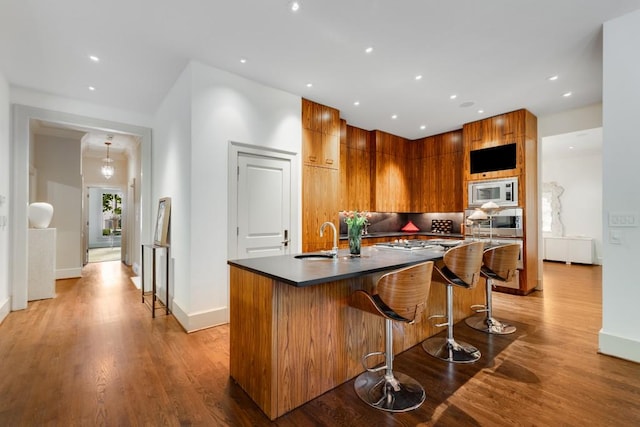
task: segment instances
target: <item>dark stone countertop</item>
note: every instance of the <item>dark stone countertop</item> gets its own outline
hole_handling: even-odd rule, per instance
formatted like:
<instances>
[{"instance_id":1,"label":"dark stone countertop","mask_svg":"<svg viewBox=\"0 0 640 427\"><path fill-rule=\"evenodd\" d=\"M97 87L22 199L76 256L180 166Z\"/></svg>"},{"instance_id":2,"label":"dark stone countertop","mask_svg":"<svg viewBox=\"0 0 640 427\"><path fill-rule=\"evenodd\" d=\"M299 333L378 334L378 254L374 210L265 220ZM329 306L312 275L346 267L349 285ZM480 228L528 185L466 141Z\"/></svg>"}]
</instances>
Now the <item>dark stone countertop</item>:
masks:
<instances>
[{"instance_id":1,"label":"dark stone countertop","mask_svg":"<svg viewBox=\"0 0 640 427\"><path fill-rule=\"evenodd\" d=\"M373 273L401 268L427 261L442 258L443 251L429 249L413 251L403 251L384 249L373 247L362 247L362 257L350 258L348 250L340 250L337 259L318 258L314 259L297 259L292 255L286 255L267 257L232 260L227 261L229 265L243 269L298 287L303 287L351 278Z\"/></svg>"},{"instance_id":2,"label":"dark stone countertop","mask_svg":"<svg viewBox=\"0 0 640 427\"><path fill-rule=\"evenodd\" d=\"M391 240L401 238L405 239L412 238L416 236L436 237L443 238L464 239L463 234L456 233L452 233L444 234L446 233L424 232L423 231L417 232L401 232L379 232L369 233L362 236L363 239L372 238L376 238L387 237ZM340 240L347 240L348 236L345 234L341 234L339 237Z\"/></svg>"}]
</instances>

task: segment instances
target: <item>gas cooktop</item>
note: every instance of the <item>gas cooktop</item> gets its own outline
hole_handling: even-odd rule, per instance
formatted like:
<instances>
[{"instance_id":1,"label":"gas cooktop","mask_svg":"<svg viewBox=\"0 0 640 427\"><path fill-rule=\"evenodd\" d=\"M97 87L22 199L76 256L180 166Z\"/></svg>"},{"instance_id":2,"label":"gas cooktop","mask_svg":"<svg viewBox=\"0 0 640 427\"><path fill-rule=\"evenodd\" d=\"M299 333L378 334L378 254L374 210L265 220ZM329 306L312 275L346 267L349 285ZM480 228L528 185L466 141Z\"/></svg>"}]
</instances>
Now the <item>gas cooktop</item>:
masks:
<instances>
[{"instance_id":1,"label":"gas cooktop","mask_svg":"<svg viewBox=\"0 0 640 427\"><path fill-rule=\"evenodd\" d=\"M382 249L390 249L410 251L429 249L437 249L440 247L451 247L459 245L463 241L459 240L440 239L422 240L414 239L410 240L402 239L380 243L376 243L375 246Z\"/></svg>"}]
</instances>

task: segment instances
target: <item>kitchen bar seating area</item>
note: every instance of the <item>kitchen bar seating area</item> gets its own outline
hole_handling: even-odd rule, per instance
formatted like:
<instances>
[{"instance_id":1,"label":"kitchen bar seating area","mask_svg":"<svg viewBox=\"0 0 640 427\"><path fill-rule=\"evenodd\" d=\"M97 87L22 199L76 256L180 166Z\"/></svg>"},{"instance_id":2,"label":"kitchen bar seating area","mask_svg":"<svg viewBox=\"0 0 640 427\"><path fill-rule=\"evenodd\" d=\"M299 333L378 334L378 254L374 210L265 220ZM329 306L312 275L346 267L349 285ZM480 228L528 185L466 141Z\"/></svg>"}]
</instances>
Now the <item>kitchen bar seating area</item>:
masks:
<instances>
[{"instance_id":1,"label":"kitchen bar seating area","mask_svg":"<svg viewBox=\"0 0 640 427\"><path fill-rule=\"evenodd\" d=\"M502 336L486 334L469 328L464 322L456 324L456 337L472 343L483 353L480 361L469 364L452 364L429 357L418 345L395 356L393 369L411 374L426 390L426 401L416 410L398 414L377 410L359 400L352 379L271 422L229 375L229 324L185 335L174 316L152 318L139 300L139 291L130 282L131 271L118 262L90 264L83 279L58 280L55 299L38 301L5 320L0 341L0 418L6 426L56 425L114 425L126 418L134 425L271 426L287 427L312 425L321 426L367 427L382 425L493 426L530 425L602 425L610 426L637 425L640 421L639 382L640 369L636 363L597 354L597 336L600 324L602 290L601 267L544 262L545 290L525 297L496 292L493 303L495 316L518 327L515 333ZM53 359L40 350L44 347L61 357ZM432 283L432 291L443 287ZM60 410L64 400L67 410Z\"/></svg>"}]
</instances>

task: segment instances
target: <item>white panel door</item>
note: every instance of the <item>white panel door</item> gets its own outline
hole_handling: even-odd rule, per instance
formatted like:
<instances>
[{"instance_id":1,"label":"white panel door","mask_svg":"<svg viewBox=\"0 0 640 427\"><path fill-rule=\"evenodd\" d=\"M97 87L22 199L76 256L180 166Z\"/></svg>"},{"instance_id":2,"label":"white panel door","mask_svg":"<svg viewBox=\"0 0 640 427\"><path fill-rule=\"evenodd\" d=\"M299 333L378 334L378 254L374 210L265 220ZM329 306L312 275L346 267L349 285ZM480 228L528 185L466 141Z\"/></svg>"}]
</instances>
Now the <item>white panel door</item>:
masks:
<instances>
[{"instance_id":1,"label":"white panel door","mask_svg":"<svg viewBox=\"0 0 640 427\"><path fill-rule=\"evenodd\" d=\"M290 227L291 167L289 160L238 153L238 204L237 208L238 222L238 257L243 258L289 254Z\"/></svg>"}]
</instances>

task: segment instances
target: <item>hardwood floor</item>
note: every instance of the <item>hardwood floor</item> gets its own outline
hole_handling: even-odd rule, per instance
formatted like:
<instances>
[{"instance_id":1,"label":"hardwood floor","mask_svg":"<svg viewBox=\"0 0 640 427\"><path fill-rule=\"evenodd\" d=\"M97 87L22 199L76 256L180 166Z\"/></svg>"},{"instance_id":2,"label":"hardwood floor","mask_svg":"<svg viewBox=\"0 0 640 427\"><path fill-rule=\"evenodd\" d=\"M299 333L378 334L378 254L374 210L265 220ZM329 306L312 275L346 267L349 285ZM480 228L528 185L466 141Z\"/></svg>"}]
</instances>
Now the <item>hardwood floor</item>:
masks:
<instances>
[{"instance_id":1,"label":"hardwood floor","mask_svg":"<svg viewBox=\"0 0 640 427\"><path fill-rule=\"evenodd\" d=\"M395 357L395 369L415 377L427 390L427 401L415 411L397 415L371 409L356 397L352 380L271 423L228 375L228 325L186 335L173 317L160 314L153 320L147 307L140 302L139 292L129 280L130 271L118 262L88 264L81 279L57 281L57 298L29 303L28 309L10 314L0 326L0 426L78 425L255 426L267 425L288 426L476 426L526 425L599 426L640 425L640 365L597 354L597 334L601 326L601 267L544 263L544 290L525 297L494 293L495 316L511 321L519 330L512 336L489 336L469 328L463 321L456 325L455 337L477 345L483 355L478 363L466 365L447 364L425 354L419 345Z\"/></svg>"}]
</instances>

